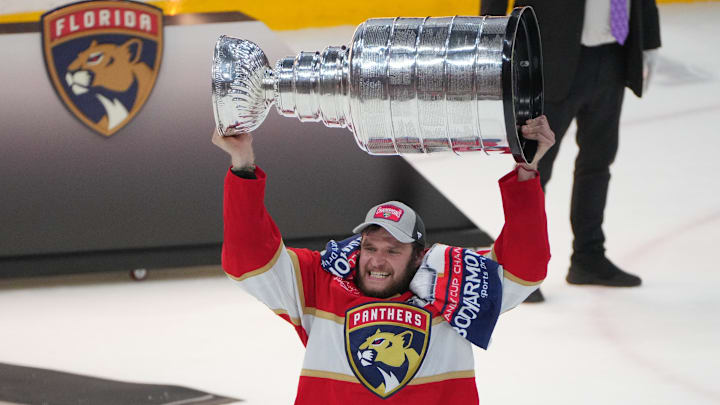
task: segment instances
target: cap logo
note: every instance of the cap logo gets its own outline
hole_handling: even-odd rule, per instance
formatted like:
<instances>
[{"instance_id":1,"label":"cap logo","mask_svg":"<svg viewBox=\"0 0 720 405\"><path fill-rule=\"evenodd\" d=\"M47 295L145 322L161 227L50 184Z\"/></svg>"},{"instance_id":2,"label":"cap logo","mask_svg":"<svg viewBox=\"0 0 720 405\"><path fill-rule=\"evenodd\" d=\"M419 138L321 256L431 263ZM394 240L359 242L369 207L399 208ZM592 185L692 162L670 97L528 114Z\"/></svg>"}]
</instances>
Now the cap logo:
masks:
<instances>
[{"instance_id":1,"label":"cap logo","mask_svg":"<svg viewBox=\"0 0 720 405\"><path fill-rule=\"evenodd\" d=\"M374 218L380 218L390 220L395 222L399 222L404 212L404 210L398 207L391 205L383 205L378 207L374 215Z\"/></svg>"}]
</instances>

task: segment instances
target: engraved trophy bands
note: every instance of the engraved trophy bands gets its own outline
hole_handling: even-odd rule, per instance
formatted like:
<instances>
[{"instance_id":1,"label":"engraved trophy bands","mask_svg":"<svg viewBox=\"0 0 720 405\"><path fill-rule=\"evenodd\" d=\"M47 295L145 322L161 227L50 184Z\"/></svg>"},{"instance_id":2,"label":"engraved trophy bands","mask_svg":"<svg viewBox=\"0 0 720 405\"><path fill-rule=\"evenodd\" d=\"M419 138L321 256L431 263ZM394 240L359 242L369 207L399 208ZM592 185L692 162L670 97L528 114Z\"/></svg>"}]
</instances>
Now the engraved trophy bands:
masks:
<instances>
[{"instance_id":1,"label":"engraved trophy bands","mask_svg":"<svg viewBox=\"0 0 720 405\"><path fill-rule=\"evenodd\" d=\"M528 119L541 115L543 108L543 90L540 36L536 17L531 7L515 8L509 16L495 17L387 18L369 19L357 28L350 47L328 47L322 52L302 52L297 56L280 59L272 70L262 50L253 42L222 36L216 44L212 68L213 104L218 131L223 135L233 135L254 130L261 124L273 103L281 115L298 117L301 121L322 121L327 127L345 127L352 131L359 147L370 154L385 155L447 151L458 153L473 151L512 153L516 161L532 161L537 144L518 136L518 128Z\"/></svg>"}]
</instances>

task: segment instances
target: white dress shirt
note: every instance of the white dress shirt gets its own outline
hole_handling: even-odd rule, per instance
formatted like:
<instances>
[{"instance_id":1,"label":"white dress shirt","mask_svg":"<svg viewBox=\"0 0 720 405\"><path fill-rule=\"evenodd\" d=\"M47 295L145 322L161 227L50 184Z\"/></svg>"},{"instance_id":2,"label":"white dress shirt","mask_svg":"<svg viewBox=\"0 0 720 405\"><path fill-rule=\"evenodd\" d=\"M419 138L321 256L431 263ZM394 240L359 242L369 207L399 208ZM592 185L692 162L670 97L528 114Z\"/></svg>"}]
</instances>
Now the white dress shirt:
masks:
<instances>
[{"instance_id":1,"label":"white dress shirt","mask_svg":"<svg viewBox=\"0 0 720 405\"><path fill-rule=\"evenodd\" d=\"M582 45L590 47L611 43L616 43L617 41L611 32L610 21L610 0L586 0L584 21L581 39ZM630 6L629 1L625 1L628 8L628 16L630 16Z\"/></svg>"}]
</instances>

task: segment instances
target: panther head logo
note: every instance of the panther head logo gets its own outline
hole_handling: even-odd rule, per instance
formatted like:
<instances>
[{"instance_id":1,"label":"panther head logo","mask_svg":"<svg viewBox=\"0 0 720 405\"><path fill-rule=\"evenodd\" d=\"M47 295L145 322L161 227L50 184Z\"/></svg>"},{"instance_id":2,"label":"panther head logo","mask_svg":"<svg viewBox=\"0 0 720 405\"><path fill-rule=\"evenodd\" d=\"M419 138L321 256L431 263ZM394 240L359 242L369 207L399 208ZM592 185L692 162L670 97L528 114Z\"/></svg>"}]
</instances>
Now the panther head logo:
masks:
<instances>
[{"instance_id":1,"label":"panther head logo","mask_svg":"<svg viewBox=\"0 0 720 405\"><path fill-rule=\"evenodd\" d=\"M142 40L133 37L121 45L117 45L109 43L100 44L94 39L87 49L79 53L76 59L70 63L65 78L67 85L76 96L90 92L102 105L105 110L105 114L98 124L102 128L111 131L139 109L139 103L133 103L127 106L116 93L127 94L132 86L138 84L132 101L146 98L152 88L153 71L144 63L139 60L142 50Z\"/></svg>"},{"instance_id":2,"label":"panther head logo","mask_svg":"<svg viewBox=\"0 0 720 405\"><path fill-rule=\"evenodd\" d=\"M399 302L373 302L350 309L346 313L345 333L346 339L346 352L351 368L362 385L381 398L386 398L398 392L410 382L419 369L427 351L430 337L431 321L431 314L422 308Z\"/></svg>"},{"instance_id":3,"label":"panther head logo","mask_svg":"<svg viewBox=\"0 0 720 405\"><path fill-rule=\"evenodd\" d=\"M53 86L61 100L74 116L93 130L105 136L110 136L128 124L138 113L149 97L158 74L162 57L163 33L163 13L160 8L135 1L110 0L94 0L68 4L43 14L41 18L42 40L46 67Z\"/></svg>"},{"instance_id":4,"label":"panther head logo","mask_svg":"<svg viewBox=\"0 0 720 405\"><path fill-rule=\"evenodd\" d=\"M420 360L420 356L411 346L413 335L411 331L407 331L397 334L378 330L367 339L359 348L357 356L362 366L375 366L382 376L384 381L378 389L384 392L391 392L400 385L400 381L404 379L405 375L400 375L400 380L395 373L399 371L406 375L408 369L414 368Z\"/></svg>"}]
</instances>

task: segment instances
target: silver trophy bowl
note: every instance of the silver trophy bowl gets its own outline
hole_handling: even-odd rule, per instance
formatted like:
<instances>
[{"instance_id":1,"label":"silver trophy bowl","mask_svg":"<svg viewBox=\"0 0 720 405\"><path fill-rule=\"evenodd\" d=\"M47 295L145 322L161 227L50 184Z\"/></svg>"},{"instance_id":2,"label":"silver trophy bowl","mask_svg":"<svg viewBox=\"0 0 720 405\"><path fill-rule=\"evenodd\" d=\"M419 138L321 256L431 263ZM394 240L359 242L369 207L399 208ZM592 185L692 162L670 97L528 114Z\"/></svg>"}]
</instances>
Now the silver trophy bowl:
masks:
<instances>
[{"instance_id":1,"label":"silver trophy bowl","mask_svg":"<svg viewBox=\"0 0 720 405\"><path fill-rule=\"evenodd\" d=\"M263 51L253 42L223 36L216 42L212 68L212 99L217 128L221 135L228 136L255 130L263 121L273 103L280 115L296 117L302 121L322 122L329 127L345 127L352 131L359 148L375 156L448 151L459 153L479 151L512 154L517 162L531 162L537 147L536 142L519 137L519 128L526 120L543 114L543 87L540 36L536 16L531 7L514 8L510 16L494 17L380 18L367 20L357 28L350 47L327 47L323 52L302 52L296 56L281 59L271 68Z\"/></svg>"}]
</instances>

